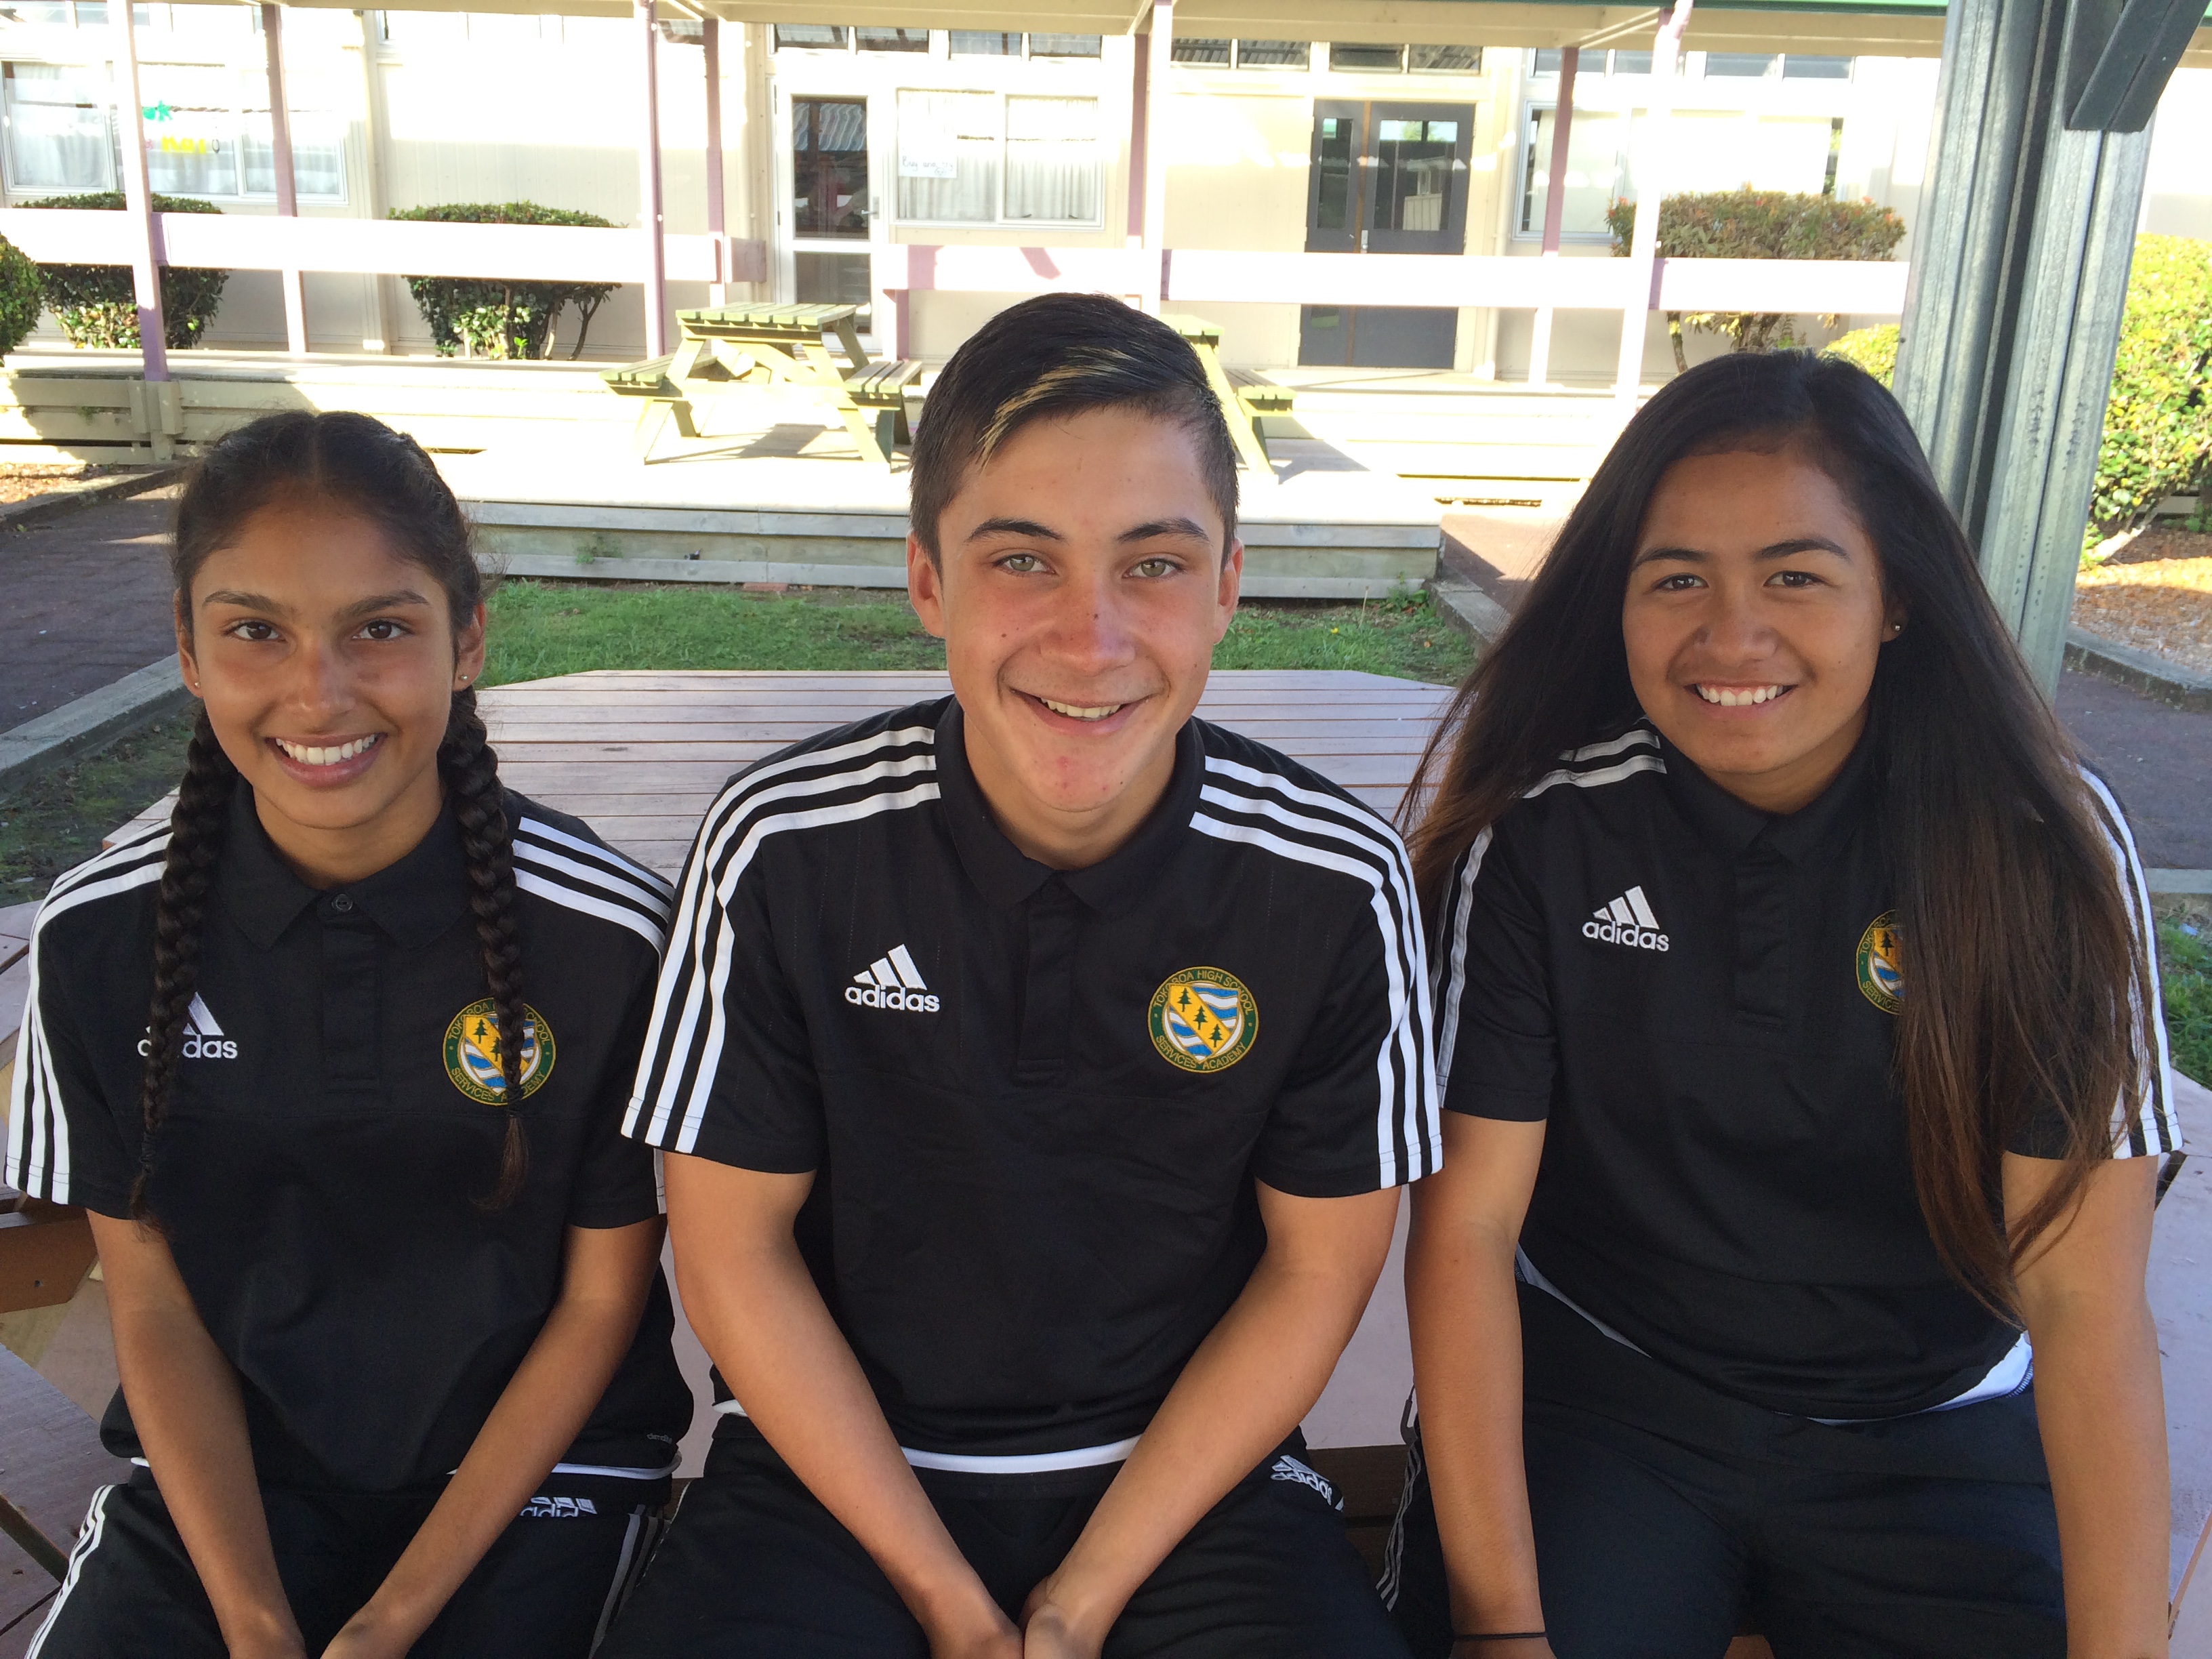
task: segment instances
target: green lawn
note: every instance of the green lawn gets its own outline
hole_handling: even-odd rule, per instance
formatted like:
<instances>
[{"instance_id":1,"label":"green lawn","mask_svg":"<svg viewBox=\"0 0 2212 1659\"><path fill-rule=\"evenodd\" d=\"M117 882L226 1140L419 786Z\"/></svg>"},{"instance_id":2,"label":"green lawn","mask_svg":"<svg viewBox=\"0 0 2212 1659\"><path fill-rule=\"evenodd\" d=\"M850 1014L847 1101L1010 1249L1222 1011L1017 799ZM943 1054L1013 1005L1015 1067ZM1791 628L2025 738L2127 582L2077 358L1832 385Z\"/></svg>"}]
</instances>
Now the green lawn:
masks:
<instances>
[{"instance_id":1,"label":"green lawn","mask_svg":"<svg viewBox=\"0 0 2212 1659\"><path fill-rule=\"evenodd\" d=\"M2197 1080L2212 1085L2212 919L2199 911L2161 920L2159 925L2162 988L2173 1063L2178 1070Z\"/></svg>"},{"instance_id":2,"label":"green lawn","mask_svg":"<svg viewBox=\"0 0 2212 1659\"><path fill-rule=\"evenodd\" d=\"M682 669L898 670L942 667L943 646L924 632L903 597L863 590L816 590L778 596L702 587L516 581L502 583L491 599L490 651L483 684L492 685L600 668ZM1431 610L1425 592L1363 605L1253 606L1240 612L1215 657L1218 668L1346 669L1454 684L1473 663L1472 643Z\"/></svg>"},{"instance_id":3,"label":"green lawn","mask_svg":"<svg viewBox=\"0 0 2212 1659\"><path fill-rule=\"evenodd\" d=\"M0 908L42 897L54 878L97 852L102 838L172 789L181 775L191 728L191 719L181 714L164 720L66 769L47 774L0 806Z\"/></svg>"}]
</instances>

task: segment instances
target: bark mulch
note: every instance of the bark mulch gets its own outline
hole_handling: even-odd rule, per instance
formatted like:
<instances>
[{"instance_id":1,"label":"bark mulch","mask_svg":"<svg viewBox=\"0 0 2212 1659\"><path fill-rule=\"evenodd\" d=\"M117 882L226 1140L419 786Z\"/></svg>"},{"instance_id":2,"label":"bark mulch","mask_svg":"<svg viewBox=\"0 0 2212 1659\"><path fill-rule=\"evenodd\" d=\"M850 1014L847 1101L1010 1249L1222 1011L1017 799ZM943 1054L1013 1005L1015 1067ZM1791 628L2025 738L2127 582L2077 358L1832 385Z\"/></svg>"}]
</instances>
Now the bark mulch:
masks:
<instances>
[{"instance_id":1,"label":"bark mulch","mask_svg":"<svg viewBox=\"0 0 2212 1659\"><path fill-rule=\"evenodd\" d=\"M2109 640L2158 655L2201 674L2212 674L2212 535L2161 528L2145 532L2117 556L2079 574L2072 617L2075 624Z\"/></svg>"},{"instance_id":2,"label":"bark mulch","mask_svg":"<svg viewBox=\"0 0 2212 1659\"><path fill-rule=\"evenodd\" d=\"M118 466L75 463L35 464L0 463L0 505L12 505L52 491L59 483L98 478L135 469Z\"/></svg>"}]
</instances>

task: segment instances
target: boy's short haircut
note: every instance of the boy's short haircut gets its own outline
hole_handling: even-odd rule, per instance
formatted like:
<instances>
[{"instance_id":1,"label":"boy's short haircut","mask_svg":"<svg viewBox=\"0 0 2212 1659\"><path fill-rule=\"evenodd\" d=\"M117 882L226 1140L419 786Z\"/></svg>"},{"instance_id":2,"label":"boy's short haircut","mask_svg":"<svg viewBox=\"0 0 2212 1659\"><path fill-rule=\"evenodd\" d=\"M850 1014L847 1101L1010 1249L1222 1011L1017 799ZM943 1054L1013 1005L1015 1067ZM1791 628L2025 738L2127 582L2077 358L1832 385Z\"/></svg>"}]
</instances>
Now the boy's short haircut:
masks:
<instances>
[{"instance_id":1,"label":"boy's short haircut","mask_svg":"<svg viewBox=\"0 0 2212 1659\"><path fill-rule=\"evenodd\" d=\"M1012 434L1036 419L1102 408L1126 408L1181 422L1192 435L1209 494L1223 520L1223 551L1235 534L1237 513L1237 453L1218 403L1195 350L1166 324L1108 295L1053 293L1027 301L996 315L957 351L930 389L913 448L910 483L910 525L933 564L940 562L938 532L940 516L974 466L984 465Z\"/></svg>"}]
</instances>

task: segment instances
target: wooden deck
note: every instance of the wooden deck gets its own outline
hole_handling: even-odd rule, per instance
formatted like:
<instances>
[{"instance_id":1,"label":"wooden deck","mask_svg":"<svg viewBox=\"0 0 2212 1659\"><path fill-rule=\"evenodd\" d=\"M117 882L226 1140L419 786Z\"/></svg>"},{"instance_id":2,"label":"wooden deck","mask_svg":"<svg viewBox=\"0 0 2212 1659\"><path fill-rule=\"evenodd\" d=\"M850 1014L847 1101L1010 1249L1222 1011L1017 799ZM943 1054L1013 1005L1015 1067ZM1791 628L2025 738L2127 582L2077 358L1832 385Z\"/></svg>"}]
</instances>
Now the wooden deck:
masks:
<instances>
[{"instance_id":1,"label":"wooden deck","mask_svg":"<svg viewBox=\"0 0 2212 1659\"><path fill-rule=\"evenodd\" d=\"M946 676L932 672L648 672L605 671L517 684L485 691L480 701L509 787L586 822L616 847L674 879L708 805L733 771L809 734L949 691ZM1277 748L1347 788L1386 817L1395 811L1431 725L1449 694L1445 688L1350 671L1225 671L1212 674L1200 714ZM165 799L126 827L165 821L173 803Z\"/></svg>"}]
</instances>

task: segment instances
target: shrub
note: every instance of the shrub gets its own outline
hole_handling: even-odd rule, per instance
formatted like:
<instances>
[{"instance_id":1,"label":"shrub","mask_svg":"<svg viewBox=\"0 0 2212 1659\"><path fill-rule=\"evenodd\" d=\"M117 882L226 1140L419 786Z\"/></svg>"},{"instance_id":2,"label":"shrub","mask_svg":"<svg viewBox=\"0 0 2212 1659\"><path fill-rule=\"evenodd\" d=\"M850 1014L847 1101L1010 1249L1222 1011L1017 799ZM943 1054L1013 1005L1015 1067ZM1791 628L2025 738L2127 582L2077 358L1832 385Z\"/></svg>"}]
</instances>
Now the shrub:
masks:
<instances>
[{"instance_id":1,"label":"shrub","mask_svg":"<svg viewBox=\"0 0 2212 1659\"><path fill-rule=\"evenodd\" d=\"M565 283L410 276L405 283L429 327L438 355L499 359L543 359L551 356L558 316L572 302L580 312L580 328L571 357L580 356L592 314L619 284ZM447 222L527 224L612 228L611 222L593 214L545 207L529 201L502 204L460 204L392 210L392 219Z\"/></svg>"},{"instance_id":2,"label":"shrub","mask_svg":"<svg viewBox=\"0 0 2212 1659\"><path fill-rule=\"evenodd\" d=\"M39 267L5 238L0 238L0 358L15 351L33 330L45 304Z\"/></svg>"},{"instance_id":3,"label":"shrub","mask_svg":"<svg viewBox=\"0 0 2212 1659\"><path fill-rule=\"evenodd\" d=\"M1900 338L1899 326L1895 324L1882 324L1855 330L1840 337L1826 348L1828 353L1854 362L1887 386L1892 386Z\"/></svg>"},{"instance_id":4,"label":"shrub","mask_svg":"<svg viewBox=\"0 0 2212 1659\"><path fill-rule=\"evenodd\" d=\"M137 349L140 343L132 268L116 265L43 264L40 268L44 304L54 312L66 338L76 348ZM196 345L217 312L229 271L162 265L159 270L167 347L178 350ZM126 199L121 191L104 191L46 198L21 204L28 208L123 210ZM155 195L151 204L156 211L172 213L216 213L221 210L201 199Z\"/></svg>"},{"instance_id":5,"label":"shrub","mask_svg":"<svg viewBox=\"0 0 2212 1659\"><path fill-rule=\"evenodd\" d=\"M2087 543L2146 521L2167 495L2187 493L2212 474L2212 398L2208 398L2207 380L2212 374L2212 241L2147 234L2136 239L2092 499Z\"/></svg>"},{"instance_id":6,"label":"shrub","mask_svg":"<svg viewBox=\"0 0 2212 1659\"><path fill-rule=\"evenodd\" d=\"M1850 203L1820 195L1746 189L1663 198L1659 216L1659 253L1667 258L1887 260L1906 231L1897 213L1868 201ZM1780 313L1668 312L1669 331L1678 370L1688 368L1680 332L1684 326L1727 335L1735 351L1759 351L1795 343L1791 317ZM1627 255L1636 213L1633 201L1615 201L1606 212L1616 255Z\"/></svg>"}]
</instances>

